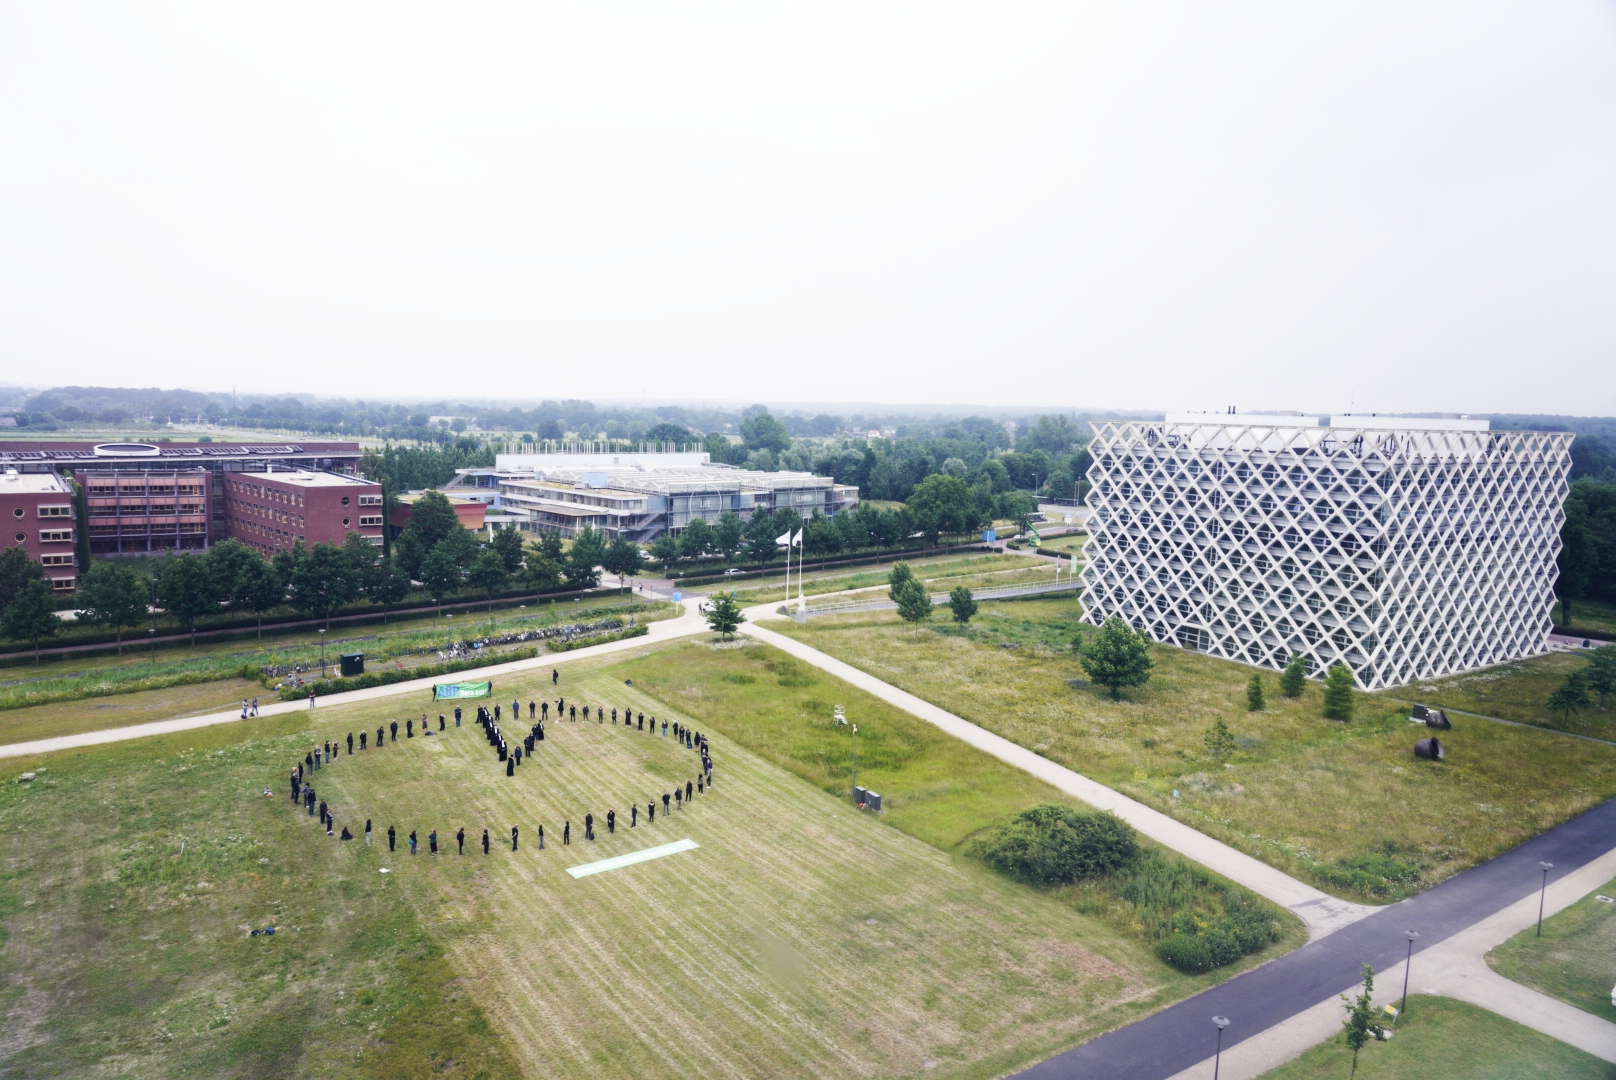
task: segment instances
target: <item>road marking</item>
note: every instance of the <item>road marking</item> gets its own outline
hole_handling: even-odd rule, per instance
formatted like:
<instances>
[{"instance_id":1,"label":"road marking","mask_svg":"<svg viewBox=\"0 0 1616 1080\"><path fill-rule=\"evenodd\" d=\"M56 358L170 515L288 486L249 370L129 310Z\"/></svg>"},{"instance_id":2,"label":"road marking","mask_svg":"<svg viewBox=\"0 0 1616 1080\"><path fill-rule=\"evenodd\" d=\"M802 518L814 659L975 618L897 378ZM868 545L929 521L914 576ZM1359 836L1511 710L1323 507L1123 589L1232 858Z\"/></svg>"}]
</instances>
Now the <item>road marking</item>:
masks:
<instances>
[{"instance_id":1,"label":"road marking","mask_svg":"<svg viewBox=\"0 0 1616 1080\"><path fill-rule=\"evenodd\" d=\"M698 848L698 844L688 838L671 843L618 856L604 860L567 868L567 873L576 879L595 874L616 869Z\"/></svg>"}]
</instances>

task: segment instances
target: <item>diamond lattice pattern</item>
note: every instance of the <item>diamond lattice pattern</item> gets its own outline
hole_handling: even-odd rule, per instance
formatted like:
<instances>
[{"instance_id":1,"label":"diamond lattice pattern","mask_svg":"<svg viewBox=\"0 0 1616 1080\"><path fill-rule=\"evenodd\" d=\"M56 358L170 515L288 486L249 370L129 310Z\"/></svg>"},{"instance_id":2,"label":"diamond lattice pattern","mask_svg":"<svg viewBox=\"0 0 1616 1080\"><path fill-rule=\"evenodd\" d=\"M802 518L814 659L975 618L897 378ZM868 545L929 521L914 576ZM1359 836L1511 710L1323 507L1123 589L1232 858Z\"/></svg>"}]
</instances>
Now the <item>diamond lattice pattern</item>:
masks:
<instances>
[{"instance_id":1,"label":"diamond lattice pattern","mask_svg":"<svg viewBox=\"0 0 1616 1080\"><path fill-rule=\"evenodd\" d=\"M1316 673L1344 661L1364 689L1402 684L1541 653L1549 631L1572 435L1553 432L1429 431L1257 426L1229 423L1096 422L1089 479L1090 534L1083 577L1087 621L1097 625L1116 615L1159 640L1257 666L1280 669L1294 652Z\"/></svg>"}]
</instances>

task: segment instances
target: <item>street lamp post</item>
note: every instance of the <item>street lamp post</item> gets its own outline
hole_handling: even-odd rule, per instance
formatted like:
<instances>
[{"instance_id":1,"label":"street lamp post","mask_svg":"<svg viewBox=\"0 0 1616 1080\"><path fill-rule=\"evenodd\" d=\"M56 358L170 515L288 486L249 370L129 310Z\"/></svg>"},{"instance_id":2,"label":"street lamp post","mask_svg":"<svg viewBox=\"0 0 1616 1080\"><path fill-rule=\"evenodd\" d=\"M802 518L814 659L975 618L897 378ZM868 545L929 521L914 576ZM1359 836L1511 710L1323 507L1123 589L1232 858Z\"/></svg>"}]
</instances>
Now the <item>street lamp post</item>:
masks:
<instances>
[{"instance_id":1,"label":"street lamp post","mask_svg":"<svg viewBox=\"0 0 1616 1080\"><path fill-rule=\"evenodd\" d=\"M150 651L149 662L155 664L155 639L156 629L151 627L148 631L149 635Z\"/></svg>"},{"instance_id":2,"label":"street lamp post","mask_svg":"<svg viewBox=\"0 0 1616 1080\"><path fill-rule=\"evenodd\" d=\"M1231 1022L1228 1018L1219 1015L1211 1018L1217 1030L1217 1045L1215 1053L1214 1080L1218 1080L1221 1058L1221 1039L1224 1029L1228 1027Z\"/></svg>"},{"instance_id":3,"label":"street lamp post","mask_svg":"<svg viewBox=\"0 0 1616 1080\"><path fill-rule=\"evenodd\" d=\"M857 770L857 760L856 756L857 740L857 724L850 725L845 715L845 711L843 705L835 705L833 709L833 724L837 726L851 726L853 738L852 787L856 790ZM856 791L849 791L856 803Z\"/></svg>"},{"instance_id":4,"label":"street lamp post","mask_svg":"<svg viewBox=\"0 0 1616 1080\"><path fill-rule=\"evenodd\" d=\"M322 678L325 678L326 673L325 639L326 629L318 629L320 637Z\"/></svg>"},{"instance_id":5,"label":"street lamp post","mask_svg":"<svg viewBox=\"0 0 1616 1080\"><path fill-rule=\"evenodd\" d=\"M1536 936L1541 937L1541 932L1546 894L1546 884L1548 871L1553 868L1554 863L1543 861L1539 864L1543 874L1540 892L1540 907L1536 931Z\"/></svg>"},{"instance_id":6,"label":"street lamp post","mask_svg":"<svg viewBox=\"0 0 1616 1080\"><path fill-rule=\"evenodd\" d=\"M431 601L434 605L434 622L433 626L434 634L436 633L438 617L441 612L441 607L440 602L437 598L433 598Z\"/></svg>"},{"instance_id":7,"label":"street lamp post","mask_svg":"<svg viewBox=\"0 0 1616 1080\"><path fill-rule=\"evenodd\" d=\"M1407 929L1405 936L1408 942L1408 951L1405 966L1405 978L1398 1020L1406 1007L1410 972L1411 966L1412 946L1419 936L1417 932Z\"/></svg>"}]
</instances>

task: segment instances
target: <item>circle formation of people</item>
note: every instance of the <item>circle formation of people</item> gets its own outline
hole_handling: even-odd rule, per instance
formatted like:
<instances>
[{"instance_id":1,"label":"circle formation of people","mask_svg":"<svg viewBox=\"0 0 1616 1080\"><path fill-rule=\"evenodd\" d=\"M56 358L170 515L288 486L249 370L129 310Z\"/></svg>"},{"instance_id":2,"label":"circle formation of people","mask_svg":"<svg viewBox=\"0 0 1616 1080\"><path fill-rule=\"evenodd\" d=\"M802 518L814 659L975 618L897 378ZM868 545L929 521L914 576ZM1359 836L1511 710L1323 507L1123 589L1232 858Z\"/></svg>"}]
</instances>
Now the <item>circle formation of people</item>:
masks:
<instances>
[{"instance_id":1,"label":"circle formation of people","mask_svg":"<svg viewBox=\"0 0 1616 1080\"><path fill-rule=\"evenodd\" d=\"M528 700L529 730L513 746L502 729L502 704L478 707L474 718L510 778L526 759L531 761L546 738L546 725L552 721L550 700ZM340 758L344 743L329 740L311 750L289 773L289 786L293 805L301 804L309 817L317 814L326 834L347 841L357 838L346 824L338 831L329 802L318 798L312 775ZM697 777L660 794L663 819L693 803L696 796L712 790L714 769L707 738L682 723L660 720L660 737L672 737L684 748L700 754ZM579 723L588 723L607 724L608 706L569 703L563 694L554 701L554 722ZM363 754L371 745L378 749L399 742L399 721L376 727L372 744L368 730L357 733L357 751ZM449 733L447 714L438 714L436 731L432 730L427 714L404 722L404 739L417 738L416 723L423 738ZM658 735L658 719L626 707L621 713L623 730ZM591 810L583 815L583 840L595 841L595 818ZM645 803L646 825L655 824L659 802L655 796ZM602 819L608 834L615 834L618 821L616 808L610 808ZM629 806L628 829L639 828L640 807L636 801ZM397 827L390 823L385 832L389 852L397 850ZM429 855L439 854L439 837L435 828L426 836ZM509 719L514 725L522 720L522 702L513 698ZM510 851L519 851L520 826L512 824L509 835ZM465 854L466 831L463 826L454 833L458 854ZM486 856L493 846L486 827L477 840ZM420 843L416 829L406 837L410 854L417 854ZM570 845L572 829L570 819L563 820L562 845ZM363 836L368 847L372 842L373 820L365 819ZM454 730L462 728L463 710L458 704L453 711ZM347 756L357 752L354 732L346 735ZM545 829L542 823L537 826L538 849L546 849ZM610 708L610 724L619 725L619 709ZM552 686L559 687L559 671L552 671Z\"/></svg>"}]
</instances>

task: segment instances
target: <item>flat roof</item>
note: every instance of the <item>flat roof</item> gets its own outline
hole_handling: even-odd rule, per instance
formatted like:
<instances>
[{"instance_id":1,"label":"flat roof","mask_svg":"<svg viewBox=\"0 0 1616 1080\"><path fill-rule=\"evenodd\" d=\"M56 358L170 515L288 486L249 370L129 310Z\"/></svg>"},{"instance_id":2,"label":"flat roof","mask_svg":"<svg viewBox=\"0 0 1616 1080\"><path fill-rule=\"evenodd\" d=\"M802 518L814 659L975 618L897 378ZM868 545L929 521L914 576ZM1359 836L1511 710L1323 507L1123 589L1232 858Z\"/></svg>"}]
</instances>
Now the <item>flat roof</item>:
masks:
<instances>
[{"instance_id":1,"label":"flat roof","mask_svg":"<svg viewBox=\"0 0 1616 1080\"><path fill-rule=\"evenodd\" d=\"M1174 412L1166 414L1165 422L1170 424L1233 427L1253 426L1260 427L1307 428L1323 427L1368 430L1429 431L1490 431L1490 420L1465 417L1430 418L1365 414L1334 414L1329 416L1294 413L1262 413Z\"/></svg>"},{"instance_id":2,"label":"flat roof","mask_svg":"<svg viewBox=\"0 0 1616 1080\"><path fill-rule=\"evenodd\" d=\"M64 480L55 473L21 473L8 470L0 473L0 495L11 493L55 493L69 495L71 491Z\"/></svg>"},{"instance_id":3,"label":"flat roof","mask_svg":"<svg viewBox=\"0 0 1616 1080\"><path fill-rule=\"evenodd\" d=\"M297 470L274 470L255 474L240 474L245 477L259 477L271 481L305 487L379 486L376 482L343 474Z\"/></svg>"}]
</instances>

